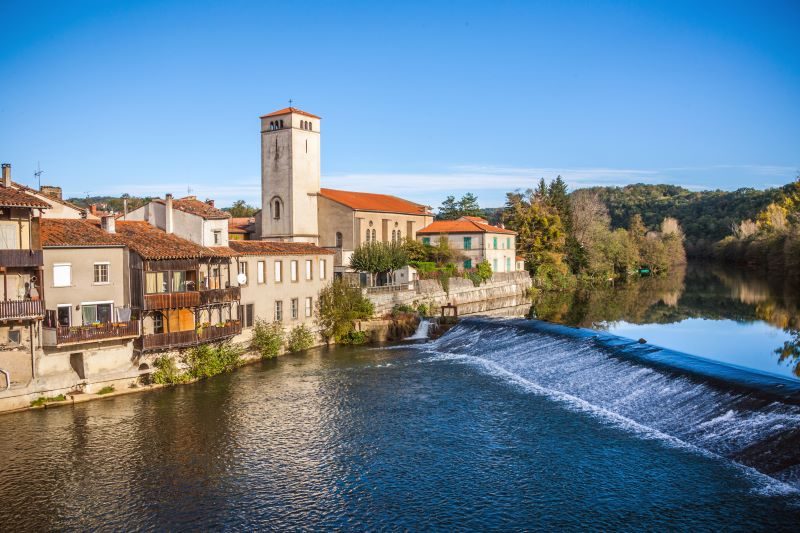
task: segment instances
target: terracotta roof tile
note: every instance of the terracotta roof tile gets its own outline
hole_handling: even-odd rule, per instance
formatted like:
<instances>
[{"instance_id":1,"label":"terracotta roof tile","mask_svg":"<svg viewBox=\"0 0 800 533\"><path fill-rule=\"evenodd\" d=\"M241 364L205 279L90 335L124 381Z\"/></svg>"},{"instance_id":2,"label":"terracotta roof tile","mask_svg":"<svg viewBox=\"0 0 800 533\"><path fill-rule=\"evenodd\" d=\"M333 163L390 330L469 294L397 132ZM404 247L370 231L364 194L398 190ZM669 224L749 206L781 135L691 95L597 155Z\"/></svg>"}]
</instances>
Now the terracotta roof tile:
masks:
<instances>
[{"instance_id":1,"label":"terracotta roof tile","mask_svg":"<svg viewBox=\"0 0 800 533\"><path fill-rule=\"evenodd\" d=\"M213 254L206 248L173 234L168 234L144 221L124 221L116 220L116 227L117 235L132 250L147 260L189 259L213 256L225 256L229 249L225 248Z\"/></svg>"},{"instance_id":2,"label":"terracotta roof tile","mask_svg":"<svg viewBox=\"0 0 800 533\"><path fill-rule=\"evenodd\" d=\"M259 118L263 118L288 114L293 113L302 115L314 118L320 119L321 117L317 116L294 107L288 107L262 116Z\"/></svg>"},{"instance_id":3,"label":"terracotta roof tile","mask_svg":"<svg viewBox=\"0 0 800 533\"><path fill-rule=\"evenodd\" d=\"M36 197L38 195L37 199L48 204L48 207L52 207L51 202L59 203L80 212L88 213L88 210L75 204L61 198L59 198L31 188L21 183L13 182L12 186L16 188L20 191ZM42 200L38 197L43 197L47 200Z\"/></svg>"},{"instance_id":4,"label":"terracotta roof tile","mask_svg":"<svg viewBox=\"0 0 800 533\"><path fill-rule=\"evenodd\" d=\"M111 234L100 228L96 222L80 219L42 219L40 222L42 247L70 247L123 246L126 244L115 234Z\"/></svg>"},{"instance_id":5,"label":"terracotta roof tile","mask_svg":"<svg viewBox=\"0 0 800 533\"><path fill-rule=\"evenodd\" d=\"M231 248L232 248L241 255L255 256L262 255L331 255L335 253L333 250L322 248L310 243L299 243L297 242L289 243L266 241L259 241L233 240L229 242Z\"/></svg>"},{"instance_id":6,"label":"terracotta roof tile","mask_svg":"<svg viewBox=\"0 0 800 533\"><path fill-rule=\"evenodd\" d=\"M0 207L21 207L46 209L50 208L50 205L44 201L22 190L0 186Z\"/></svg>"},{"instance_id":7,"label":"terracotta roof tile","mask_svg":"<svg viewBox=\"0 0 800 533\"><path fill-rule=\"evenodd\" d=\"M173 209L174 209L201 217L207 220L219 220L231 218L230 214L207 203L199 200L193 196L189 196L182 198L173 200ZM154 201L166 205L166 201L162 199L155 199Z\"/></svg>"},{"instance_id":8,"label":"terracotta roof tile","mask_svg":"<svg viewBox=\"0 0 800 533\"><path fill-rule=\"evenodd\" d=\"M430 215L431 213L426 206L419 204L390 195L348 191L321 188L320 195L326 198L356 210L418 215Z\"/></svg>"},{"instance_id":9,"label":"terracotta roof tile","mask_svg":"<svg viewBox=\"0 0 800 533\"><path fill-rule=\"evenodd\" d=\"M229 233L236 234L249 234L254 223L254 217L234 217L229 220Z\"/></svg>"},{"instance_id":10,"label":"terracotta roof tile","mask_svg":"<svg viewBox=\"0 0 800 533\"><path fill-rule=\"evenodd\" d=\"M463 217L456 220L444 220L436 221L418 231L417 234L442 234L465 233L491 233L516 235L516 232L503 228L476 221L476 217Z\"/></svg>"}]
</instances>

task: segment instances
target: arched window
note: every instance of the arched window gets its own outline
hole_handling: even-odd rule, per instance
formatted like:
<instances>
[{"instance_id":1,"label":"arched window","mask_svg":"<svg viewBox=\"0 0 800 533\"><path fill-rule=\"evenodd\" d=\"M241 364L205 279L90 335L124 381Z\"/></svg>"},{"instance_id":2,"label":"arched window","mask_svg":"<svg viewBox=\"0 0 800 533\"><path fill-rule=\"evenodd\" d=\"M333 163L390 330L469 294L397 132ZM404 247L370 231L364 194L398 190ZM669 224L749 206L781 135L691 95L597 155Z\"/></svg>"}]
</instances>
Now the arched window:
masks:
<instances>
[{"instance_id":1,"label":"arched window","mask_svg":"<svg viewBox=\"0 0 800 533\"><path fill-rule=\"evenodd\" d=\"M307 129L310 131L314 130L313 129L312 124L309 120L307 123L308 128L307 126Z\"/></svg>"},{"instance_id":2,"label":"arched window","mask_svg":"<svg viewBox=\"0 0 800 533\"><path fill-rule=\"evenodd\" d=\"M370 238L371 234L370 229L367 229L366 232L366 242L368 243L370 242Z\"/></svg>"},{"instance_id":3,"label":"arched window","mask_svg":"<svg viewBox=\"0 0 800 533\"><path fill-rule=\"evenodd\" d=\"M305 123L305 121L303 120L301 120L301 129L305 129L306 128Z\"/></svg>"},{"instance_id":4,"label":"arched window","mask_svg":"<svg viewBox=\"0 0 800 533\"><path fill-rule=\"evenodd\" d=\"M272 130L274 130L274 122L271 121L269 125L269 129Z\"/></svg>"},{"instance_id":5,"label":"arched window","mask_svg":"<svg viewBox=\"0 0 800 533\"><path fill-rule=\"evenodd\" d=\"M343 245L343 236L341 232L336 232L335 240L335 244L337 248L341 248Z\"/></svg>"},{"instance_id":6,"label":"arched window","mask_svg":"<svg viewBox=\"0 0 800 533\"><path fill-rule=\"evenodd\" d=\"M281 218L282 204L280 198L274 198L272 202L272 215L273 219L278 220Z\"/></svg>"},{"instance_id":7,"label":"arched window","mask_svg":"<svg viewBox=\"0 0 800 533\"><path fill-rule=\"evenodd\" d=\"M372 241L376 241L376 229L372 229Z\"/></svg>"},{"instance_id":8,"label":"arched window","mask_svg":"<svg viewBox=\"0 0 800 533\"><path fill-rule=\"evenodd\" d=\"M402 241L401 230L397 230L397 241L400 242Z\"/></svg>"},{"instance_id":9,"label":"arched window","mask_svg":"<svg viewBox=\"0 0 800 533\"><path fill-rule=\"evenodd\" d=\"M284 122L282 119L278 122L280 122L280 129L283 129L284 127Z\"/></svg>"},{"instance_id":10,"label":"arched window","mask_svg":"<svg viewBox=\"0 0 800 533\"><path fill-rule=\"evenodd\" d=\"M396 231L394 230L392 230L392 235L391 240L392 238L392 243L395 243L396 241Z\"/></svg>"}]
</instances>

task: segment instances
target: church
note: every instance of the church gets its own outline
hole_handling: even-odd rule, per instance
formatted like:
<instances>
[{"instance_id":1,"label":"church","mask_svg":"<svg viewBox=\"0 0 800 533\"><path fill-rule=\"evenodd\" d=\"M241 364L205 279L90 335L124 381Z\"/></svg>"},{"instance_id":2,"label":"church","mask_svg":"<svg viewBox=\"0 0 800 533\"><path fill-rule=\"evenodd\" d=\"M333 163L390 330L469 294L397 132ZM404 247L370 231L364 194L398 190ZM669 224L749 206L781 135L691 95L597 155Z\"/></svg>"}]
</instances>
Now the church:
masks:
<instances>
[{"instance_id":1,"label":"church","mask_svg":"<svg viewBox=\"0 0 800 533\"><path fill-rule=\"evenodd\" d=\"M255 217L250 238L267 241L312 243L334 251L334 273L346 272L352 251L364 242L376 241L391 242L408 238L416 239L417 232L433 222L433 212L426 206L390 195L320 188L321 163L320 150L321 117L293 107L288 107L261 117L261 169L262 209Z\"/></svg>"}]
</instances>

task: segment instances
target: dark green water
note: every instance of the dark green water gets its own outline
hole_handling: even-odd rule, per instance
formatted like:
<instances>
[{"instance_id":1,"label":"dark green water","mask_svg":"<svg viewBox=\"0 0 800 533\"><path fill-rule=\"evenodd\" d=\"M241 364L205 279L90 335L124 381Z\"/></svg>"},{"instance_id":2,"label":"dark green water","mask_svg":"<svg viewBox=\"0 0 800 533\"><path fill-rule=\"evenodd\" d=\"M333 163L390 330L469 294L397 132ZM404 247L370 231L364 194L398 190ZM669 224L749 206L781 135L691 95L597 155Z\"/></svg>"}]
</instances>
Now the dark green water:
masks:
<instances>
[{"instance_id":1,"label":"dark green water","mask_svg":"<svg viewBox=\"0 0 800 533\"><path fill-rule=\"evenodd\" d=\"M326 529L367 530L436 529L661 530L786 530L796 528L800 514L800 497L793 486L756 472L702 446L671 435L669 427L653 428L664 415L654 410L651 420L636 416L651 408L630 398L636 383L651 391L672 387L684 406L694 401L713 403L723 411L763 408L719 403L735 395L614 359L592 348L533 334L470 325L435 343L402 348L320 350L249 367L198 384L55 409L0 416L0 529L20 531L119 529L181 530ZM778 414L785 425L798 414L788 406ZM504 339L503 350L493 350L489 338ZM701 423L685 417L672 417L688 426Z\"/></svg>"}]
</instances>

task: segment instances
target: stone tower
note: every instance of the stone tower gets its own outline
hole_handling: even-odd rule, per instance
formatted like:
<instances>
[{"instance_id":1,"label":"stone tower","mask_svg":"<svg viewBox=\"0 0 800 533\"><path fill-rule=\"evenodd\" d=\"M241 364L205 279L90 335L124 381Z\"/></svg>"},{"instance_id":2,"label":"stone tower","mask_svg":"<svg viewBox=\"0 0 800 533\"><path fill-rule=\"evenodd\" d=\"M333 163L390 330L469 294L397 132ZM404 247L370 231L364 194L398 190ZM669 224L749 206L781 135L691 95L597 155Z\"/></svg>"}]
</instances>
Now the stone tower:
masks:
<instances>
[{"instance_id":1,"label":"stone tower","mask_svg":"<svg viewBox=\"0 0 800 533\"><path fill-rule=\"evenodd\" d=\"M274 241L319 243L317 206L317 196L320 190L320 117L292 107L261 116L262 190L262 208L260 220L261 239Z\"/></svg>"}]
</instances>

